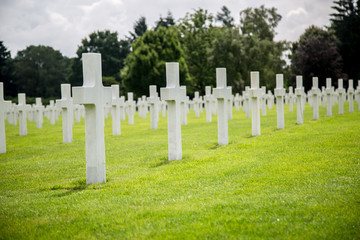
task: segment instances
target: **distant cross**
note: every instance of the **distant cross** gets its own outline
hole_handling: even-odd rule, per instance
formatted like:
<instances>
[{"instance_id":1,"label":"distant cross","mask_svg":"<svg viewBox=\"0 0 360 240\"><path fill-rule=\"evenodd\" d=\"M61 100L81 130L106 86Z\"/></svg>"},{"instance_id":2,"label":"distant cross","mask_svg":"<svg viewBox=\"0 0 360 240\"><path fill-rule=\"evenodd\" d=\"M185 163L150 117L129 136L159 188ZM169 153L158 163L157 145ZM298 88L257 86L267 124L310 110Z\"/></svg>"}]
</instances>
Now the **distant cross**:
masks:
<instances>
[{"instance_id":1,"label":"distant cross","mask_svg":"<svg viewBox=\"0 0 360 240\"><path fill-rule=\"evenodd\" d=\"M182 159L182 151L181 134L180 111L180 103L186 101L186 86L180 87L179 82L180 82L179 71L179 63L166 63L166 88L161 88L160 91L161 95L161 99L166 101L168 105L168 155L169 161L175 160Z\"/></svg>"},{"instance_id":2,"label":"distant cross","mask_svg":"<svg viewBox=\"0 0 360 240\"><path fill-rule=\"evenodd\" d=\"M217 87L213 89L214 98L218 99L217 100L218 116L218 145L227 145L228 143L228 112L227 108L229 107L228 100L231 96L231 87L227 87L227 83L226 68L216 68L216 79Z\"/></svg>"},{"instance_id":3,"label":"distant cross","mask_svg":"<svg viewBox=\"0 0 360 240\"><path fill-rule=\"evenodd\" d=\"M318 87L318 79L317 77L313 77L312 79L313 81L313 85L311 91L311 97L313 112L313 119L315 120L319 119L319 107L320 103L321 93L320 89Z\"/></svg>"},{"instance_id":4,"label":"distant cross","mask_svg":"<svg viewBox=\"0 0 360 240\"><path fill-rule=\"evenodd\" d=\"M259 87L259 72L251 72L251 87L249 90L249 97L251 101L251 107L252 127L252 136L260 135L261 134L260 125L260 113L259 98L261 97L262 91Z\"/></svg>"},{"instance_id":5,"label":"distant cross","mask_svg":"<svg viewBox=\"0 0 360 240\"><path fill-rule=\"evenodd\" d=\"M85 107L85 130L86 152L86 183L88 184L106 182L105 152L104 131L104 108L105 104L111 102L111 89L103 86L102 81L101 58L101 54L95 53L82 53L83 72L84 80L82 87L73 87L73 100L75 104L83 104Z\"/></svg>"},{"instance_id":6,"label":"distant cross","mask_svg":"<svg viewBox=\"0 0 360 240\"><path fill-rule=\"evenodd\" d=\"M61 84L61 94L62 98L60 100L56 100L56 105L60 107L62 110L62 117L63 137L63 143L69 143L73 141L73 137L72 128L74 115L73 110L73 101L71 97L71 85L69 84Z\"/></svg>"},{"instance_id":7,"label":"distant cross","mask_svg":"<svg viewBox=\"0 0 360 240\"><path fill-rule=\"evenodd\" d=\"M346 92L344 88L343 87L343 79L338 79L338 87L337 92L339 95L339 114L343 114L344 112L344 99L346 96Z\"/></svg>"},{"instance_id":8,"label":"distant cross","mask_svg":"<svg viewBox=\"0 0 360 240\"><path fill-rule=\"evenodd\" d=\"M119 85L111 85L112 98L111 102L112 108L111 112L112 118L112 123L113 135L121 135L121 108L120 110L121 106L123 108L125 104L124 101L124 99L119 97Z\"/></svg>"},{"instance_id":9,"label":"distant cross","mask_svg":"<svg viewBox=\"0 0 360 240\"><path fill-rule=\"evenodd\" d=\"M50 100L50 101L49 105L46 108L46 109L48 113L48 117L50 120L51 125L54 125L55 123L56 117L56 113L57 109L55 105L54 104L54 100Z\"/></svg>"},{"instance_id":10,"label":"distant cross","mask_svg":"<svg viewBox=\"0 0 360 240\"><path fill-rule=\"evenodd\" d=\"M357 101L358 107L359 112L360 110L360 80L358 80L358 84L356 89L355 92L355 100Z\"/></svg>"},{"instance_id":11,"label":"distant cross","mask_svg":"<svg viewBox=\"0 0 360 240\"><path fill-rule=\"evenodd\" d=\"M332 98L333 90L331 84L331 78L326 78L326 90L327 106L327 115L328 117L332 116Z\"/></svg>"},{"instance_id":12,"label":"distant cross","mask_svg":"<svg viewBox=\"0 0 360 240\"><path fill-rule=\"evenodd\" d=\"M348 95L349 107L349 111L351 114L354 110L354 102L353 104L354 94L353 81L351 78L349 81L349 85L347 93Z\"/></svg>"},{"instance_id":13,"label":"distant cross","mask_svg":"<svg viewBox=\"0 0 360 240\"><path fill-rule=\"evenodd\" d=\"M149 87L149 91L150 95L147 99L147 101L150 105L150 111L151 129L156 129L158 128L159 114L160 101L158 95L157 90L157 86L155 85L150 85Z\"/></svg>"},{"instance_id":14,"label":"distant cross","mask_svg":"<svg viewBox=\"0 0 360 240\"><path fill-rule=\"evenodd\" d=\"M296 101L297 107L297 124L303 124L303 110L304 112L303 103L303 94L304 96L303 87L303 80L302 76L296 76L296 85L295 94L297 98L297 103Z\"/></svg>"},{"instance_id":15,"label":"distant cross","mask_svg":"<svg viewBox=\"0 0 360 240\"><path fill-rule=\"evenodd\" d=\"M4 83L0 82L0 153L5 153L6 151L6 143L5 124L5 116L10 109L11 105L11 101L5 101L4 98L4 89L3 84Z\"/></svg>"},{"instance_id":16,"label":"distant cross","mask_svg":"<svg viewBox=\"0 0 360 240\"><path fill-rule=\"evenodd\" d=\"M36 124L38 129L42 128L43 122L43 118L44 106L42 105L41 98L36 98L36 102L34 107L36 116Z\"/></svg>"},{"instance_id":17,"label":"distant cross","mask_svg":"<svg viewBox=\"0 0 360 240\"><path fill-rule=\"evenodd\" d=\"M25 93L19 93L18 96L18 104L17 109L19 113L19 134L20 136L25 135L27 135L27 111L29 110L30 106L26 104L26 97Z\"/></svg>"},{"instance_id":18,"label":"distant cross","mask_svg":"<svg viewBox=\"0 0 360 240\"><path fill-rule=\"evenodd\" d=\"M200 108L201 100L199 94L198 90L197 92L196 90L193 100L195 116L197 118L201 117L200 116Z\"/></svg>"},{"instance_id":19,"label":"distant cross","mask_svg":"<svg viewBox=\"0 0 360 240\"><path fill-rule=\"evenodd\" d=\"M128 92L127 94L128 96L128 100L126 102L126 112L128 116L128 123L129 125L133 125L134 123L134 117L136 110L135 101L133 99L133 94L132 92Z\"/></svg>"},{"instance_id":20,"label":"distant cross","mask_svg":"<svg viewBox=\"0 0 360 240\"><path fill-rule=\"evenodd\" d=\"M293 107L295 95L294 97L293 87L291 85L289 88L289 95L288 93L289 97L289 112L293 112Z\"/></svg>"},{"instance_id":21,"label":"distant cross","mask_svg":"<svg viewBox=\"0 0 360 240\"><path fill-rule=\"evenodd\" d=\"M206 119L207 122L211 122L212 120L212 99L211 90L211 86L206 86L205 89L205 98L204 96L205 103Z\"/></svg>"},{"instance_id":22,"label":"distant cross","mask_svg":"<svg viewBox=\"0 0 360 240\"><path fill-rule=\"evenodd\" d=\"M274 91L276 99L277 117L277 128L280 129L284 129L285 125L284 114L284 102L285 90L283 87L283 74L276 74L276 87Z\"/></svg>"}]
</instances>

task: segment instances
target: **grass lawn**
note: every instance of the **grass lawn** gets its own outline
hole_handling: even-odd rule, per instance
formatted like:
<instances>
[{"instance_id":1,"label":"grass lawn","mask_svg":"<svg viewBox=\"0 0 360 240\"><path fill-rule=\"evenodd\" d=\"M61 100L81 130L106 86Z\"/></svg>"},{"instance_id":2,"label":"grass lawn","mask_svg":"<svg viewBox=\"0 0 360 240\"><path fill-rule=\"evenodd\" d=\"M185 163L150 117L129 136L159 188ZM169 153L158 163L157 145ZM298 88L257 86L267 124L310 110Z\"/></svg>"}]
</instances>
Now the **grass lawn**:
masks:
<instances>
[{"instance_id":1,"label":"grass lawn","mask_svg":"<svg viewBox=\"0 0 360 240\"><path fill-rule=\"evenodd\" d=\"M292 113L285 104L285 130L276 130L276 106L267 112L267 116L261 116L261 136L251 137L251 118L246 118L242 110L233 112L233 120L229 120L229 145L217 147L217 128L216 115L211 123L206 123L204 111L198 119L192 110L188 116L188 125L182 127L183 160L167 162L167 120L160 116L159 129L150 131L150 117L144 120L136 116L134 125L128 125L126 121L121 123L122 136L112 136L111 117L106 119L105 134L107 183L86 185L84 120L74 125L73 143L63 144L61 118L54 126L45 118L43 129L37 129L35 123L28 121L28 136L19 136L19 127L6 124L7 153L0 155L0 239L235 239L360 239L360 112L355 104L355 113L348 113L347 103L344 108L345 115L338 115L338 105L333 107L333 117L326 117L326 109L320 107L320 120L312 121L312 110L307 104L304 115L304 124L296 125L296 105Z\"/></svg>"}]
</instances>

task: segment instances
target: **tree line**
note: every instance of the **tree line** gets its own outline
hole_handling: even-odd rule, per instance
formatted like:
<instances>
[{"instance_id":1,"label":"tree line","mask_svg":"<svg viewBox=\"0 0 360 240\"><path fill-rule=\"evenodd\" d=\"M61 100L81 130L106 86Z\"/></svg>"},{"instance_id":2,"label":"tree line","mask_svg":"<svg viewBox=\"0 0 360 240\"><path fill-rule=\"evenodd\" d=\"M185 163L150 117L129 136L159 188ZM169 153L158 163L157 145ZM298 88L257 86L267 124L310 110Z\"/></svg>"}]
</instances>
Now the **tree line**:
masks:
<instances>
[{"instance_id":1,"label":"tree line","mask_svg":"<svg viewBox=\"0 0 360 240\"><path fill-rule=\"evenodd\" d=\"M82 86L82 77L81 54L88 52L97 52L102 54L103 85L120 84L121 91L134 92L135 96L148 95L148 86L152 84L162 87L166 85L165 62L179 62L181 84L187 85L187 92L191 97L196 90L203 94L206 86L216 87L215 71L216 67L225 67L227 71L228 85L233 87L233 92L241 92L250 84L249 71L260 71L260 84L271 90L275 87L275 73L285 73L285 86L295 86L295 75L303 75L305 90L311 89L313 75L319 77L319 85L325 85L325 78L330 77L334 80L340 78L345 80L349 79L360 80L360 63L357 59L360 54L360 2L352 0L333 1L333 13L330 17L329 27L322 28L314 26L308 27L296 42L275 41L276 29L282 18L275 8L248 8L240 12L240 23L235 23L229 9L224 5L216 15L200 8L189 13L176 22L169 11L164 19L161 15L153 29L148 28L145 17L140 17L127 37L119 39L118 33L105 30L91 33L81 41L74 58L69 58L49 46L30 46L20 51L13 59L4 44L0 40L0 81L4 83L6 96L15 97L18 92L25 92L29 97L60 98L60 83L69 83L75 86Z\"/></svg>"}]
</instances>

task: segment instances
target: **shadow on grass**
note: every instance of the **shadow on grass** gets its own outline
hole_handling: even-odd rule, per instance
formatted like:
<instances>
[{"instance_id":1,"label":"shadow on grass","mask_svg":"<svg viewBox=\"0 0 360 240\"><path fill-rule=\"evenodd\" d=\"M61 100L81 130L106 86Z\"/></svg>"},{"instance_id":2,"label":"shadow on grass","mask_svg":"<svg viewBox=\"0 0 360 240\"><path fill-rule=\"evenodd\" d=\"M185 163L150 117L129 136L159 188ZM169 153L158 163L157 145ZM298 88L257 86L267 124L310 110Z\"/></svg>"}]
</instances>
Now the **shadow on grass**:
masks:
<instances>
[{"instance_id":1,"label":"shadow on grass","mask_svg":"<svg viewBox=\"0 0 360 240\"><path fill-rule=\"evenodd\" d=\"M155 168L163 166L168 164L171 162L167 159L169 158L164 157L164 158L159 159L162 160L158 163L151 166L151 168Z\"/></svg>"},{"instance_id":2,"label":"shadow on grass","mask_svg":"<svg viewBox=\"0 0 360 240\"><path fill-rule=\"evenodd\" d=\"M90 186L90 184L86 184L86 180L85 179L79 180L78 180L73 183L75 185L71 187L63 187L60 185L56 185L50 188L50 190L68 190L68 191L61 193L53 195L55 197L62 197L70 195L74 193L79 192L84 190Z\"/></svg>"}]
</instances>

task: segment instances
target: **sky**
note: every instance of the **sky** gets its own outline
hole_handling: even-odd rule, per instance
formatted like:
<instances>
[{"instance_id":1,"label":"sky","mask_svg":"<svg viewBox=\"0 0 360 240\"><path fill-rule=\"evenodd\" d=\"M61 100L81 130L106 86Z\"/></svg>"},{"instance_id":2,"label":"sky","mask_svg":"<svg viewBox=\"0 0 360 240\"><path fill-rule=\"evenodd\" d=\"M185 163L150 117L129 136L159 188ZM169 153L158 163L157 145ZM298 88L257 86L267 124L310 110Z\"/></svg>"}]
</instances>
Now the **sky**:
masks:
<instances>
[{"instance_id":1,"label":"sky","mask_svg":"<svg viewBox=\"0 0 360 240\"><path fill-rule=\"evenodd\" d=\"M183 18L187 12L191 12L199 8L207 9L209 13L217 14L224 5L228 7L237 25L239 21L239 12L249 7L258 7L262 5L269 8L274 6L282 17L277 29L276 40L296 41L306 28L312 25L323 27L329 25L329 15L334 11L330 8L333 4L331 0L214 0L183 0L179 1L163 0L0 0L0 39L11 53L12 58L16 56L17 52L31 45L46 45L60 51L63 55L70 57L76 56L76 51L82 40L92 32L99 30L109 30L118 32L119 38L123 38L128 35L137 19L141 16L145 16L148 28L152 28L161 15L165 17L168 11L172 13L175 19Z\"/></svg>"}]
</instances>

